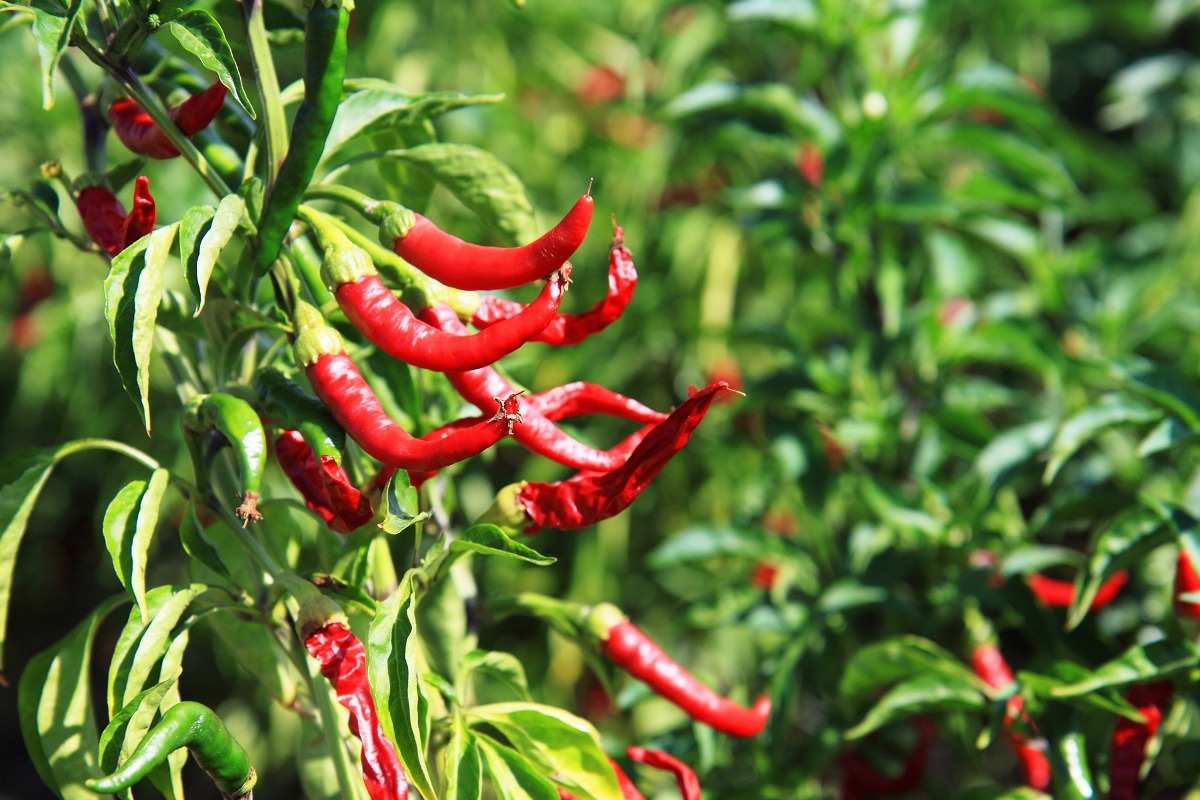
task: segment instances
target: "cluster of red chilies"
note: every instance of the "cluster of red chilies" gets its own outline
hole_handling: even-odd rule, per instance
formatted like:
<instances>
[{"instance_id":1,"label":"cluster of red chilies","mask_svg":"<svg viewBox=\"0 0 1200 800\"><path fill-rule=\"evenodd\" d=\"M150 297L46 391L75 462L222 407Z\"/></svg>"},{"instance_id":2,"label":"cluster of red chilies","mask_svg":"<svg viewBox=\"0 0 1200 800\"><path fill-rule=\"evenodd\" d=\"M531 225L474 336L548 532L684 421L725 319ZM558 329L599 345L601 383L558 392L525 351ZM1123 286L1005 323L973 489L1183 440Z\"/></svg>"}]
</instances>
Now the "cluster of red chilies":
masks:
<instances>
[{"instance_id":1,"label":"cluster of red chilies","mask_svg":"<svg viewBox=\"0 0 1200 800\"><path fill-rule=\"evenodd\" d=\"M156 205L146 176L139 176L135 181L132 210L127 213L121 202L107 187L98 184L84 187L75 196L77 210L91 239L105 253L113 257L134 242L154 230L156 219Z\"/></svg>"}]
</instances>

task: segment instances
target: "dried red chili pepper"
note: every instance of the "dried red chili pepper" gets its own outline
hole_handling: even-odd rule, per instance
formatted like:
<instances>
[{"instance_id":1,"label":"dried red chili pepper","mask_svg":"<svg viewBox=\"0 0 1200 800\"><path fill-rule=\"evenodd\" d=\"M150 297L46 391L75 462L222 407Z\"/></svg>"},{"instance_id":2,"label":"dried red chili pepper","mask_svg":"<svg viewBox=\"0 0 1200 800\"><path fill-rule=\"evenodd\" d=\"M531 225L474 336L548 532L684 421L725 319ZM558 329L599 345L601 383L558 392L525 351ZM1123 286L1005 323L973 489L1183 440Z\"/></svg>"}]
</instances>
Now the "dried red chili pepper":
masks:
<instances>
[{"instance_id":1,"label":"dried red chili pepper","mask_svg":"<svg viewBox=\"0 0 1200 800\"><path fill-rule=\"evenodd\" d=\"M631 255L624 245L622 228L614 223L614 233L609 257L608 292L604 298L587 311L579 314L556 314L545 328L531 340L557 346L574 345L602 331L622 315L632 298L637 282L637 272ZM489 295L481 298L472 315L471 322L476 328L483 329L499 324L522 313L525 307L510 299Z\"/></svg>"},{"instance_id":2,"label":"dried red chili pepper","mask_svg":"<svg viewBox=\"0 0 1200 800\"><path fill-rule=\"evenodd\" d=\"M148 178L140 175L135 181L132 209L127 215L123 204L104 186L89 186L82 189L75 198L76 205L86 230L92 239L104 252L114 256L134 242L154 230L156 215L155 201L150 191Z\"/></svg>"},{"instance_id":3,"label":"dried red chili pepper","mask_svg":"<svg viewBox=\"0 0 1200 800\"><path fill-rule=\"evenodd\" d=\"M634 761L657 769L669 771L674 775L683 800L701 800L701 789L698 778L690 766L664 751L630 746L626 751L627 756Z\"/></svg>"},{"instance_id":4,"label":"dried red chili pepper","mask_svg":"<svg viewBox=\"0 0 1200 800\"><path fill-rule=\"evenodd\" d=\"M1023 708L1023 698L1015 694L1007 701L1004 721L1006 734L1021 764L1026 783L1033 788L1043 791L1049 785L1051 774L1050 763L1042 747L1028 739L1022 732L1013 729L1013 725L1018 719L1028 721ZM985 642L976 646L972 653L972 665L976 675L992 688L1001 689L1011 686L1015 681L1013 674L997 645L993 642Z\"/></svg>"},{"instance_id":5,"label":"dried red chili pepper","mask_svg":"<svg viewBox=\"0 0 1200 800\"><path fill-rule=\"evenodd\" d=\"M340 533L350 533L370 521L374 516L374 511L368 498L353 485L336 459L323 454L319 459L301 433L295 430L283 430L275 440L275 452L280 466L304 499L307 507L323 519L328 527Z\"/></svg>"},{"instance_id":6,"label":"dried red chili pepper","mask_svg":"<svg viewBox=\"0 0 1200 800\"><path fill-rule=\"evenodd\" d=\"M592 217L594 202L589 191L577 201L557 225L537 239L523 246L510 248L485 246L468 243L440 229L424 216L405 211L394 214L383 223L386 235L393 236L393 248L396 253L423 272L445 285L460 289L481 290L514 288L547 277L562 266L583 241Z\"/></svg>"},{"instance_id":7,"label":"dried red chili pepper","mask_svg":"<svg viewBox=\"0 0 1200 800\"><path fill-rule=\"evenodd\" d=\"M1139 797L1138 786L1147 743L1155 734L1170 703L1174 688L1169 681L1133 685L1126 694L1126 700L1137 709L1143 718L1144 722L1135 722L1123 717L1118 718L1112 735L1109 762L1109 800L1135 800Z\"/></svg>"},{"instance_id":8,"label":"dried red chili pepper","mask_svg":"<svg viewBox=\"0 0 1200 800\"><path fill-rule=\"evenodd\" d=\"M757 735L765 727L771 712L771 699L765 695L759 698L752 708L747 708L719 695L696 679L679 664L671 659L660 647L613 605L604 602L591 610L586 619L587 630L600 642L603 654L614 664L648 685L658 694L681 708L693 719L733 736L750 737Z\"/></svg>"},{"instance_id":9,"label":"dried red chili pepper","mask_svg":"<svg viewBox=\"0 0 1200 800\"><path fill-rule=\"evenodd\" d=\"M314 390L339 424L368 454L387 465L410 470L436 470L478 454L502 439L516 420L515 415L506 412L503 405L492 418L450 431L436 442L425 441L412 436L387 415L377 397L344 349L340 335L325 323L319 311L306 303L297 303L295 318L297 334L294 349L297 362L303 367Z\"/></svg>"},{"instance_id":10,"label":"dried red chili pepper","mask_svg":"<svg viewBox=\"0 0 1200 800\"><path fill-rule=\"evenodd\" d=\"M632 451L620 466L610 471L581 471L569 479L552 483L525 482L513 484L501 490L492 511L494 520L512 527L522 527L531 532L542 528L577 529L611 517L628 507L687 442L718 394L728 388L725 384L715 384L694 393L662 422L634 434L619 446L606 452L619 457L632 446Z\"/></svg>"},{"instance_id":11,"label":"dried red chili pepper","mask_svg":"<svg viewBox=\"0 0 1200 800\"><path fill-rule=\"evenodd\" d=\"M118 138L132 152L154 159L168 159L179 155L179 151L153 119L137 102L129 98L120 98L112 104L109 111L109 119ZM221 82L215 82L206 90L189 98L181 104L170 110L170 116L184 136L190 137L210 124L222 107L226 94L226 88Z\"/></svg>"},{"instance_id":12,"label":"dried red chili pepper","mask_svg":"<svg viewBox=\"0 0 1200 800\"><path fill-rule=\"evenodd\" d=\"M1034 596L1044 605L1050 607L1070 607L1075 598L1075 587L1073 582L1050 578L1037 572L1027 577L1027 583ZM1101 584L1089 608L1096 610L1103 608L1115 600L1127 582L1129 576L1127 570L1119 570Z\"/></svg>"},{"instance_id":13,"label":"dried red chili pepper","mask_svg":"<svg viewBox=\"0 0 1200 800\"><path fill-rule=\"evenodd\" d=\"M319 664L323 675L333 685L340 704L350 712L349 730L361 743L361 763L364 782L371 800L405 800L409 795L407 778L393 746L383 733L368 681L365 650L360 640L341 622L330 622L305 635L305 646L308 652Z\"/></svg>"},{"instance_id":14,"label":"dried red chili pepper","mask_svg":"<svg viewBox=\"0 0 1200 800\"><path fill-rule=\"evenodd\" d=\"M913 749L905 759L901 770L897 775L890 777L883 775L856 750L851 749L838 758L843 771L842 800L854 800L914 792L922 783L935 730L933 723L927 717L915 717L912 722L917 731L918 739Z\"/></svg>"},{"instance_id":15,"label":"dried red chili pepper","mask_svg":"<svg viewBox=\"0 0 1200 800\"><path fill-rule=\"evenodd\" d=\"M1195 619L1200 618L1200 603L1186 601L1178 599L1180 595L1196 592L1200 592L1200 577L1186 551L1181 547L1178 554L1174 585L1175 599L1174 603L1177 615Z\"/></svg>"}]
</instances>

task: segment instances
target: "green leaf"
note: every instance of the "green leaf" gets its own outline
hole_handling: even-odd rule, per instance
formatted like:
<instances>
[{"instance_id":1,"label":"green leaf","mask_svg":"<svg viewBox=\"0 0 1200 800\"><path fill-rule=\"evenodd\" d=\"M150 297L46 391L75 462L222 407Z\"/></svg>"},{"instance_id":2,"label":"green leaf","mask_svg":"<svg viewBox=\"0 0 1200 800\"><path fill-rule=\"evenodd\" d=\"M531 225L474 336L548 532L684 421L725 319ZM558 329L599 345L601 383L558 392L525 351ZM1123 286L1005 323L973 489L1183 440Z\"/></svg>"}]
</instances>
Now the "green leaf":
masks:
<instances>
[{"instance_id":1,"label":"green leaf","mask_svg":"<svg viewBox=\"0 0 1200 800\"><path fill-rule=\"evenodd\" d=\"M115 771L125 754L141 741L167 693L178 682L176 677L161 682L139 693L116 714L111 719L100 736L98 749L100 769L106 774Z\"/></svg>"},{"instance_id":2,"label":"green leaf","mask_svg":"<svg viewBox=\"0 0 1200 800\"><path fill-rule=\"evenodd\" d=\"M239 195L231 194L223 198L206 226L198 247L194 249L194 260L190 251L183 260L190 288L197 299L197 307L193 315L198 317L204 308L208 285L222 251L230 241L246 211L245 201ZM183 236L181 232L181 256L183 253ZM200 207L203 212L207 207Z\"/></svg>"},{"instance_id":3,"label":"green leaf","mask_svg":"<svg viewBox=\"0 0 1200 800\"><path fill-rule=\"evenodd\" d=\"M1052 689L1051 695L1062 698L1078 696L1106 688L1117 687L1132 683L1165 678L1200 664L1200 646L1185 640L1160 640L1153 643L1134 645L1119 656L1092 670L1088 677L1079 681Z\"/></svg>"},{"instance_id":4,"label":"green leaf","mask_svg":"<svg viewBox=\"0 0 1200 800\"><path fill-rule=\"evenodd\" d=\"M282 707L289 707L296 701L303 677L282 646L278 634L259 620L250 621L230 613L209 614L205 619L234 661L244 672L247 678L253 679Z\"/></svg>"},{"instance_id":5,"label":"green leaf","mask_svg":"<svg viewBox=\"0 0 1200 800\"><path fill-rule=\"evenodd\" d=\"M813 138L825 150L841 137L840 125L834 116L815 100L798 97L792 87L782 83L766 83L743 85L721 81L714 81L698 85L671 100L662 111L671 120L693 120L711 124L711 118L732 117L742 121L761 124L794 134Z\"/></svg>"},{"instance_id":6,"label":"green leaf","mask_svg":"<svg viewBox=\"0 0 1200 800\"><path fill-rule=\"evenodd\" d=\"M1075 592L1074 601L1067 614L1066 627L1069 631L1078 626L1086 616L1101 585L1114 571L1138 562L1146 552L1171 540L1175 535L1163 518L1164 512L1143 508L1133 508L1114 519L1098 532L1091 545L1091 553L1084 571L1077 583L1083 587Z\"/></svg>"},{"instance_id":7,"label":"green leaf","mask_svg":"<svg viewBox=\"0 0 1200 800\"><path fill-rule=\"evenodd\" d=\"M396 470L388 481L383 494L384 518L378 525L386 534L398 534L428 518L431 512L419 512L419 492L412 485L406 470Z\"/></svg>"},{"instance_id":8,"label":"green leaf","mask_svg":"<svg viewBox=\"0 0 1200 800\"><path fill-rule=\"evenodd\" d=\"M1176 418L1171 417L1164 420L1147 434L1139 444L1137 450L1138 458L1144 458L1171 449L1181 444L1189 442L1195 439L1196 433L1187 427Z\"/></svg>"},{"instance_id":9,"label":"green leaf","mask_svg":"<svg viewBox=\"0 0 1200 800\"><path fill-rule=\"evenodd\" d=\"M70 0L63 17L35 7L29 9L34 15L32 30L37 47L41 68L41 84L44 110L52 109L54 102L53 82L61 56L69 43L71 33L83 5L82 0Z\"/></svg>"},{"instance_id":10,"label":"green leaf","mask_svg":"<svg viewBox=\"0 0 1200 800\"><path fill-rule=\"evenodd\" d=\"M1049 445L1057 426L1054 420L1041 420L1013 428L1001 434L991 441L978 455L975 462L975 468L982 478L986 491L990 495L1018 469Z\"/></svg>"},{"instance_id":11,"label":"green leaf","mask_svg":"<svg viewBox=\"0 0 1200 800\"><path fill-rule=\"evenodd\" d=\"M27 749L46 782L64 800L89 800L96 796L81 785L86 778L98 777L97 758L98 734L92 708L90 666L92 647L97 629L109 613L128 600L120 596L107 599L69 634L33 659L21 679L18 689L18 711Z\"/></svg>"},{"instance_id":12,"label":"green leaf","mask_svg":"<svg viewBox=\"0 0 1200 800\"><path fill-rule=\"evenodd\" d=\"M441 675L454 676L458 671L466 654L476 646L477 638L470 630L467 615L466 598L474 598L477 589L468 562L458 561L439 571L437 578L429 585L417 604L416 615L421 642L434 671Z\"/></svg>"},{"instance_id":13,"label":"green leaf","mask_svg":"<svg viewBox=\"0 0 1200 800\"><path fill-rule=\"evenodd\" d=\"M451 741L444 751L446 783L445 791L443 797L449 800L481 800L483 784L483 763L476 737L462 721L460 716L455 716Z\"/></svg>"},{"instance_id":14,"label":"green leaf","mask_svg":"<svg viewBox=\"0 0 1200 800\"><path fill-rule=\"evenodd\" d=\"M1117 395L1110 395L1103 398L1094 405L1074 415L1063 422L1050 448L1050 457L1043 475L1043 484L1050 485L1064 464L1080 449L1101 431L1112 426L1128 424L1142 424L1154 421L1160 417L1161 413L1139 402Z\"/></svg>"},{"instance_id":15,"label":"green leaf","mask_svg":"<svg viewBox=\"0 0 1200 800\"><path fill-rule=\"evenodd\" d=\"M556 562L555 558L544 555L509 536L505 528L489 523L480 523L472 526L451 542L450 551L455 554L473 552L489 555L495 555L524 561L541 566L545 566Z\"/></svg>"},{"instance_id":16,"label":"green leaf","mask_svg":"<svg viewBox=\"0 0 1200 800\"><path fill-rule=\"evenodd\" d=\"M496 793L498 800L558 800L559 794L554 784L546 778L537 766L518 752L485 736L479 736L476 741L482 755L491 786Z\"/></svg>"},{"instance_id":17,"label":"green leaf","mask_svg":"<svg viewBox=\"0 0 1200 800\"><path fill-rule=\"evenodd\" d=\"M731 21L767 21L781 23L797 29L812 29L819 20L817 9L810 0L739 0L726 7L726 14Z\"/></svg>"},{"instance_id":18,"label":"green leaf","mask_svg":"<svg viewBox=\"0 0 1200 800\"><path fill-rule=\"evenodd\" d=\"M6 640L8 609L10 600L18 550L27 528L30 515L56 461L54 451L40 450L27 457L27 463L17 479L0 489L0 667L3 663L3 646Z\"/></svg>"},{"instance_id":19,"label":"green leaf","mask_svg":"<svg viewBox=\"0 0 1200 800\"><path fill-rule=\"evenodd\" d=\"M532 701L523 664L512 654L500 651L486 651L476 650L468 653L462 660L457 686L460 694L464 694L468 681L483 681L503 688L504 692L519 700Z\"/></svg>"},{"instance_id":20,"label":"green leaf","mask_svg":"<svg viewBox=\"0 0 1200 800\"><path fill-rule=\"evenodd\" d=\"M158 307L163 292L165 267L178 226L174 224L159 229L135 242L115 257L104 283L105 313L114 347L114 362L125 388L140 410L147 432L151 430L149 402L149 373Z\"/></svg>"},{"instance_id":21,"label":"green leaf","mask_svg":"<svg viewBox=\"0 0 1200 800\"><path fill-rule=\"evenodd\" d=\"M845 732L845 738L852 741L861 738L882 727L893 722L906 719L916 714L952 711L977 711L987 707L987 699L973 681L967 683L947 682L944 675L922 675L897 685L890 690L872 707L858 724Z\"/></svg>"},{"instance_id":22,"label":"green leaf","mask_svg":"<svg viewBox=\"0 0 1200 800\"><path fill-rule=\"evenodd\" d=\"M189 503L184 513L178 530L181 545L187 555L218 575L229 580L231 584L237 585L216 548L204 536L203 527L198 519L195 504Z\"/></svg>"},{"instance_id":23,"label":"green leaf","mask_svg":"<svg viewBox=\"0 0 1200 800\"><path fill-rule=\"evenodd\" d=\"M916 636L907 635L871 644L857 651L845 667L839 691L845 698L858 699L896 682L921 676L938 676L948 684L965 687L979 686L978 680L959 658L932 641Z\"/></svg>"},{"instance_id":24,"label":"green leaf","mask_svg":"<svg viewBox=\"0 0 1200 800\"><path fill-rule=\"evenodd\" d=\"M237 101L253 119L255 111L247 96L237 64L220 23L206 10L190 10L174 19L166 25L175 38L183 48L196 57L204 67L215 73Z\"/></svg>"},{"instance_id":25,"label":"green leaf","mask_svg":"<svg viewBox=\"0 0 1200 800\"><path fill-rule=\"evenodd\" d=\"M621 800L622 796L615 776L601 745L599 735L587 721L558 708L531 703L515 702L473 707L465 712L472 724L487 724L499 730L515 749L584 800Z\"/></svg>"},{"instance_id":26,"label":"green leaf","mask_svg":"<svg viewBox=\"0 0 1200 800\"><path fill-rule=\"evenodd\" d=\"M123 587L131 592L143 614L146 610L145 599L145 576L149 546L157 525L162 498L169 482L169 473L162 468L154 471L149 482L135 480L124 487L107 507L102 525L103 535L117 576Z\"/></svg>"},{"instance_id":27,"label":"green leaf","mask_svg":"<svg viewBox=\"0 0 1200 800\"><path fill-rule=\"evenodd\" d=\"M1114 363L1111 368L1114 375L1129 390L1138 394L1177 417L1192 431L1200 431L1200 390L1178 371L1143 360L1131 360Z\"/></svg>"},{"instance_id":28,"label":"green leaf","mask_svg":"<svg viewBox=\"0 0 1200 800\"><path fill-rule=\"evenodd\" d=\"M778 537L770 536L763 531L710 527L693 527L671 536L647 555L647 562L653 569L661 569L721 558L737 558L752 561L769 556L782 554L786 549L780 543Z\"/></svg>"}]
</instances>

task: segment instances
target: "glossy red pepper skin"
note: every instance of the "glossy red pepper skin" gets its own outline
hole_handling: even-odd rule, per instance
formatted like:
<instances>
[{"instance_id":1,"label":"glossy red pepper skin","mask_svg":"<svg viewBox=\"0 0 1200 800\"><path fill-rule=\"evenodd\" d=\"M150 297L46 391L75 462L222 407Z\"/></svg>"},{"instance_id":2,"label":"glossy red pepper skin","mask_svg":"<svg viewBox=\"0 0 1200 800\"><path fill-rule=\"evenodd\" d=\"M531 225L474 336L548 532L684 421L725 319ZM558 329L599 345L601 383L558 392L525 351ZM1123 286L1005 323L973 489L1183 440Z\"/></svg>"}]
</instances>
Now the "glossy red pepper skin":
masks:
<instances>
[{"instance_id":1,"label":"glossy red pepper skin","mask_svg":"<svg viewBox=\"0 0 1200 800\"><path fill-rule=\"evenodd\" d=\"M377 275L373 274L336 286L335 292L339 305L353 325L368 339L392 357L417 367L436 371L469 370L484 367L513 352L544 329L555 316L566 285L566 276L552 275L536 299L513 316L477 333L449 333L417 318L407 306L399 300Z\"/></svg>"},{"instance_id":2,"label":"glossy red pepper skin","mask_svg":"<svg viewBox=\"0 0 1200 800\"><path fill-rule=\"evenodd\" d=\"M1185 601L1178 599L1179 595L1196 592L1200 592L1200 577L1186 551L1181 548L1178 554L1174 585L1174 593L1176 597L1174 604L1178 616L1194 619L1200 619L1200 603Z\"/></svg>"},{"instance_id":3,"label":"glossy red pepper skin","mask_svg":"<svg viewBox=\"0 0 1200 800\"><path fill-rule=\"evenodd\" d=\"M582 416L603 415L648 424L656 424L666 419L668 415L648 407L636 400L595 384L575 381L527 397L525 405L526 413L535 411L554 421Z\"/></svg>"},{"instance_id":4,"label":"glossy red pepper skin","mask_svg":"<svg viewBox=\"0 0 1200 800\"><path fill-rule=\"evenodd\" d=\"M418 269L445 285L466 290L481 290L514 288L549 276L563 265L584 240L593 215L594 201L590 194L584 194L572 207L558 224L537 239L523 246L510 248L484 246L466 242L442 230L422 215L415 214L415 222L404 234L395 238L393 248L395 252Z\"/></svg>"},{"instance_id":5,"label":"glossy red pepper skin","mask_svg":"<svg viewBox=\"0 0 1200 800\"><path fill-rule=\"evenodd\" d=\"M153 159L169 159L179 155L179 151L146 111L135 101L129 98L122 98L113 103L109 111L109 119L119 140L132 152ZM222 83L216 82L205 91L191 97L170 111L170 116L182 133L188 138L208 126L219 112L224 102L227 90Z\"/></svg>"},{"instance_id":6,"label":"glossy red pepper skin","mask_svg":"<svg viewBox=\"0 0 1200 800\"><path fill-rule=\"evenodd\" d=\"M1023 698L1016 694L1008 700L1004 719L1006 734L1021 764L1027 785L1043 792L1049 785L1051 777L1050 762L1044 750L1031 741L1021 732L1012 729L1012 723L1020 719L1027 719L1023 709ZM972 665L976 675L992 688L999 689L1010 686L1015 680L1012 672L998 647L993 643L985 643L977 646L972 653Z\"/></svg>"},{"instance_id":7,"label":"glossy red pepper skin","mask_svg":"<svg viewBox=\"0 0 1200 800\"><path fill-rule=\"evenodd\" d=\"M1147 743L1157 731L1164 715L1169 707L1174 688L1169 681L1133 685L1126 694L1126 700L1138 709L1144 720L1141 724L1122 717L1118 718L1112 735L1109 762L1109 800L1135 800L1139 797L1138 786Z\"/></svg>"},{"instance_id":8,"label":"glossy red pepper skin","mask_svg":"<svg viewBox=\"0 0 1200 800\"><path fill-rule=\"evenodd\" d=\"M631 760L654 768L671 772L675 777L681 796L685 800L700 800L702 792L699 781L694 771L688 765L671 755L661 750L653 750L635 746L627 748L626 753Z\"/></svg>"},{"instance_id":9,"label":"glossy red pepper skin","mask_svg":"<svg viewBox=\"0 0 1200 800\"><path fill-rule=\"evenodd\" d=\"M123 205L108 189L102 186L91 186L83 188L74 199L86 230L94 243L111 256L115 256L126 247L154 230L156 219L156 205L146 176L139 176L135 182L133 196L133 210L127 214Z\"/></svg>"},{"instance_id":10,"label":"glossy red pepper skin","mask_svg":"<svg viewBox=\"0 0 1200 800\"><path fill-rule=\"evenodd\" d=\"M336 459L326 455L318 458L300 432L295 430L283 430L275 440L276 457L281 467L303 498L307 507L321 518L329 528L339 533L349 533L364 525L374 517L374 511L368 498L353 485Z\"/></svg>"},{"instance_id":11,"label":"glossy red pepper skin","mask_svg":"<svg viewBox=\"0 0 1200 800\"><path fill-rule=\"evenodd\" d=\"M339 701L350 713L349 730L361 743L361 764L364 781L370 800L406 800L409 796L407 779L393 746L383 733L367 679L366 656L362 643L346 626L338 622L331 622L306 635L305 646L308 652L319 664L322 673L333 686Z\"/></svg>"},{"instance_id":12,"label":"glossy red pepper skin","mask_svg":"<svg viewBox=\"0 0 1200 800\"><path fill-rule=\"evenodd\" d=\"M640 629L626 619L610 626L602 643L602 653L614 664L648 685L658 694L683 709L693 719L733 736L753 737L763 730L771 714L771 699L766 696L760 697L750 709L721 696L700 682L670 657Z\"/></svg>"},{"instance_id":13,"label":"glossy red pepper skin","mask_svg":"<svg viewBox=\"0 0 1200 800\"><path fill-rule=\"evenodd\" d=\"M923 781L930 749L935 732L935 726L928 718L918 717L913 720L913 725L918 731L918 741L905 760L901 770L897 775L890 777L883 775L857 751L851 750L843 754L839 760L843 773L842 800L865 800L869 798L909 793L918 789Z\"/></svg>"},{"instance_id":14,"label":"glossy red pepper skin","mask_svg":"<svg viewBox=\"0 0 1200 800\"><path fill-rule=\"evenodd\" d=\"M1035 572L1027 578L1027 583L1031 591L1041 604L1050 607L1070 608L1075 596L1075 587L1073 582L1051 578ZM1102 609L1116 599L1127 582L1129 576L1127 570L1119 570L1101 584L1090 606L1092 610Z\"/></svg>"},{"instance_id":15,"label":"glossy red pepper skin","mask_svg":"<svg viewBox=\"0 0 1200 800\"><path fill-rule=\"evenodd\" d=\"M587 311L577 314L556 314L533 340L559 347L576 344L604 330L622 315L632 298L637 282L638 275L631 255L624 245L623 232L619 225L614 228L614 238L609 255L608 292L604 298ZM483 297L473 313L471 323L481 330L504 322L522 313L524 307L519 303L505 298L490 295Z\"/></svg>"},{"instance_id":16,"label":"glossy red pepper skin","mask_svg":"<svg viewBox=\"0 0 1200 800\"><path fill-rule=\"evenodd\" d=\"M633 444L634 448L620 466L610 471L581 471L569 479L552 483L529 482L517 485L516 501L530 523L527 530L532 531L542 528L577 529L611 517L628 507L653 480L677 452L684 447L719 393L728 388L725 384L718 383L696 392L670 414L665 421L638 432L610 452L619 451Z\"/></svg>"}]
</instances>

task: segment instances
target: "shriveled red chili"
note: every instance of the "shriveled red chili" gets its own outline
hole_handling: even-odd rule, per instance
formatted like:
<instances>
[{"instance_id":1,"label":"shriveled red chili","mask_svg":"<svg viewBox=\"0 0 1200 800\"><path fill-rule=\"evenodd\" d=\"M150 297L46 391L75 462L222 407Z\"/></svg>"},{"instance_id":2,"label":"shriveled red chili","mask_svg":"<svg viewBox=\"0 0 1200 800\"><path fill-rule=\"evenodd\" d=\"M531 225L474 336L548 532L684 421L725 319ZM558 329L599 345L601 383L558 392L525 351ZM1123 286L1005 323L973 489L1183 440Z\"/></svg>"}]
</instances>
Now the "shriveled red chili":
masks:
<instances>
[{"instance_id":1,"label":"shriveled red chili","mask_svg":"<svg viewBox=\"0 0 1200 800\"><path fill-rule=\"evenodd\" d=\"M622 315L632 298L638 277L632 257L624 243L622 228L614 223L614 233L609 257L608 292L604 298L587 311L577 314L556 314L532 341L561 346L576 344L604 330ZM482 298L472 314L471 323L480 330L500 324L523 313L525 306L510 299L489 295Z\"/></svg>"},{"instance_id":2,"label":"shriveled red chili","mask_svg":"<svg viewBox=\"0 0 1200 800\"><path fill-rule=\"evenodd\" d=\"M1137 709L1143 718L1143 722L1135 722L1123 717L1118 718L1111 739L1111 747L1109 759L1109 800L1136 800L1139 796L1138 786L1147 743L1156 733L1169 706L1173 692L1173 685L1167 681L1133 685L1126 694L1126 700Z\"/></svg>"},{"instance_id":3,"label":"shriveled red chili","mask_svg":"<svg viewBox=\"0 0 1200 800\"><path fill-rule=\"evenodd\" d=\"M350 713L349 730L361 743L361 764L364 781L370 800L406 800L409 795L407 778L394 748L383 732L368 681L365 650L360 640L341 622L330 622L305 635L305 646L308 652L319 664L323 675L330 681L342 706Z\"/></svg>"},{"instance_id":4,"label":"shriveled red chili","mask_svg":"<svg viewBox=\"0 0 1200 800\"><path fill-rule=\"evenodd\" d=\"M1195 619L1200 619L1200 602L1192 602L1179 599L1179 595L1200 592L1200 576L1197 572L1188 553L1181 547L1178 553L1174 584L1174 605L1178 616Z\"/></svg>"},{"instance_id":5,"label":"shriveled red chili","mask_svg":"<svg viewBox=\"0 0 1200 800\"><path fill-rule=\"evenodd\" d=\"M1051 766L1043 747L1031 741L1021 732L1012 727L1017 720L1029 720L1024 711L1023 698L1015 694L1007 701L1004 721L1006 734L1020 762L1027 784L1040 791L1046 789L1051 780ZM998 646L993 642L985 642L976 646L972 653L972 665L976 675L992 688L1001 689L1011 686L1015 681L1013 674Z\"/></svg>"},{"instance_id":6,"label":"shriveled red chili","mask_svg":"<svg viewBox=\"0 0 1200 800\"><path fill-rule=\"evenodd\" d=\"M1031 591L1041 604L1050 607L1070 607L1075 597L1075 586L1073 582L1051 578L1037 572L1027 577L1027 583ZM1101 584L1090 606L1092 610L1102 609L1116 599L1127 582L1129 577L1127 570L1119 570Z\"/></svg>"},{"instance_id":7,"label":"shriveled red chili","mask_svg":"<svg viewBox=\"0 0 1200 800\"><path fill-rule=\"evenodd\" d=\"M410 470L436 470L481 453L505 436L515 420L505 411L502 400L496 416L469 426L454 429L436 441L426 441L413 437L388 415L351 358L345 351L339 334L325 323L319 311L304 302L297 304L295 319L297 335L294 347L297 361L304 369L313 389L340 425L368 454L387 465Z\"/></svg>"},{"instance_id":8,"label":"shriveled red chili","mask_svg":"<svg viewBox=\"0 0 1200 800\"><path fill-rule=\"evenodd\" d=\"M460 289L483 290L512 288L546 278L561 267L584 240L593 214L594 202L590 190L576 202L558 224L537 239L523 246L510 248L486 246L469 243L440 229L431 221L419 214L396 214L391 217L395 224L384 223L384 229L394 235L393 248L397 254L426 274L445 285Z\"/></svg>"},{"instance_id":9,"label":"shriveled red chili","mask_svg":"<svg viewBox=\"0 0 1200 800\"><path fill-rule=\"evenodd\" d=\"M648 685L658 694L681 708L693 719L730 735L741 737L753 737L763 730L771 713L771 699L765 695L759 698L751 708L747 708L719 695L696 679L683 667L668 656L660 647L613 605L605 603L597 606L589 613L586 623L589 631L599 642L603 653L612 663Z\"/></svg>"},{"instance_id":10,"label":"shriveled red chili","mask_svg":"<svg viewBox=\"0 0 1200 800\"><path fill-rule=\"evenodd\" d=\"M700 800L702 791L698 778L690 766L664 751L632 746L626 749L627 756L634 761L654 768L671 772L675 777L679 790L683 800Z\"/></svg>"},{"instance_id":11,"label":"shriveled red chili","mask_svg":"<svg viewBox=\"0 0 1200 800\"><path fill-rule=\"evenodd\" d=\"M75 202L85 228L93 242L108 254L114 256L126 247L154 230L156 219L156 205L146 176L138 176L134 185L132 210L127 214L124 207L114 194L106 188L98 185L85 187L76 195Z\"/></svg>"},{"instance_id":12,"label":"shriveled red chili","mask_svg":"<svg viewBox=\"0 0 1200 800\"><path fill-rule=\"evenodd\" d=\"M109 119L118 138L130 151L154 159L169 159L179 155L179 151L153 119L137 102L129 98L120 98L112 104L109 111ZM206 90L191 97L170 111L170 116L185 137L190 137L210 124L222 107L226 96L226 88L221 82L215 82Z\"/></svg>"},{"instance_id":13,"label":"shriveled red chili","mask_svg":"<svg viewBox=\"0 0 1200 800\"><path fill-rule=\"evenodd\" d=\"M364 525L374 517L374 511L368 498L353 485L336 459L323 455L319 459L301 433L295 430L283 430L275 440L275 453L280 466L304 499L306 506L320 517L333 530L340 533L348 533Z\"/></svg>"},{"instance_id":14,"label":"shriveled red chili","mask_svg":"<svg viewBox=\"0 0 1200 800\"><path fill-rule=\"evenodd\" d=\"M852 748L838 759L843 772L842 795L843 800L864 800L868 798L894 795L912 792L919 788L924 778L929 752L935 732L935 726L928 718L920 716L913 719L912 724L917 731L918 739L913 749L905 759L900 772L893 776L885 776L860 753Z\"/></svg>"}]
</instances>

